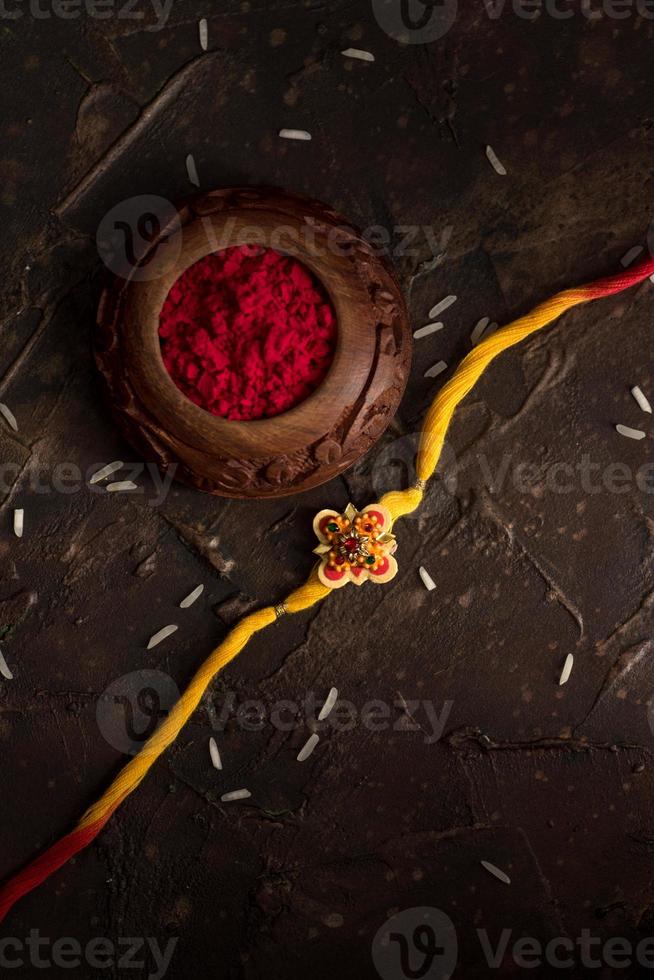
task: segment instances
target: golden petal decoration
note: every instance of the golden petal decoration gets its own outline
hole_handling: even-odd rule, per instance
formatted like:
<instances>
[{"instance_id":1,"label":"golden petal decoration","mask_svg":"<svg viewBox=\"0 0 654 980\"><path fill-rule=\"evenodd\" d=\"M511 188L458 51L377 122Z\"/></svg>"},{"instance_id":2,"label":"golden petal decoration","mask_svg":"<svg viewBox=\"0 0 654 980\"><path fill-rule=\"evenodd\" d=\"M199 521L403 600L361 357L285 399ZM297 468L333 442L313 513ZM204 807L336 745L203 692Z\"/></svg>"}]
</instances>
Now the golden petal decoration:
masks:
<instances>
[{"instance_id":1,"label":"golden petal decoration","mask_svg":"<svg viewBox=\"0 0 654 980\"><path fill-rule=\"evenodd\" d=\"M359 511L351 502L344 511L322 510L314 517L313 528L319 542L313 553L319 556L318 579L330 589L338 589L351 582L358 586L368 580L381 584L390 580L397 574L398 564L392 556L397 547L396 539L389 529L392 525L391 513L381 504L371 504ZM377 555L377 561L372 564L378 567L381 559L385 559L385 571L380 574L358 563L352 558L348 561L348 556L343 547L343 540L354 536L363 548L363 555ZM380 525L373 519L372 524L376 526L367 534L363 533L361 521L356 519L362 518L368 511L378 512L380 519ZM332 518L339 527L338 531L323 533L321 527L327 517ZM336 549L337 557L331 560L329 555Z\"/></svg>"}]
</instances>

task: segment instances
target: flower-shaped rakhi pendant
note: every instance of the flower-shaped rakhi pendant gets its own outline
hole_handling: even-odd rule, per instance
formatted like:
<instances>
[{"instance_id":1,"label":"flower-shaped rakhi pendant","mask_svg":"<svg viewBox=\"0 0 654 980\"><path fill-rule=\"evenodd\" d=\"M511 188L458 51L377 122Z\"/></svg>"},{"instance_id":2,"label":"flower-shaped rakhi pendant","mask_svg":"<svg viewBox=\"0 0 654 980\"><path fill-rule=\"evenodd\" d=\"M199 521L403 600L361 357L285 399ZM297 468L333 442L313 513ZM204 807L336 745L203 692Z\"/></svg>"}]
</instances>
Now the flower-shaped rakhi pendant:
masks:
<instances>
[{"instance_id":1,"label":"flower-shaped rakhi pendant","mask_svg":"<svg viewBox=\"0 0 654 980\"><path fill-rule=\"evenodd\" d=\"M389 582L397 573L398 567L393 554L396 548L396 540L391 531L392 521L390 513L383 505L372 504L359 511L350 503L342 514L332 510L322 510L315 517L313 526L320 543L314 551L321 559L318 571L319 580L328 588L339 588L350 582L360 586L367 580L379 583Z\"/></svg>"}]
</instances>

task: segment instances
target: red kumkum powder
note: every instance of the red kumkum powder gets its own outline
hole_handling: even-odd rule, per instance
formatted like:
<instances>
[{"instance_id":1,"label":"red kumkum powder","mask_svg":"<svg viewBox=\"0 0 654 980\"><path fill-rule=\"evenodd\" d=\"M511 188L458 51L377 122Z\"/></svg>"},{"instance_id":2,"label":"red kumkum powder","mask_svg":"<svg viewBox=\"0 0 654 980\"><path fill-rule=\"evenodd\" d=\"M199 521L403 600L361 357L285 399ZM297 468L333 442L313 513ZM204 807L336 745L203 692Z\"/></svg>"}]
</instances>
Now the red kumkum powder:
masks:
<instances>
[{"instance_id":1,"label":"red kumkum powder","mask_svg":"<svg viewBox=\"0 0 654 980\"><path fill-rule=\"evenodd\" d=\"M159 332L163 362L176 385L192 402L215 415L232 420L253 420L277 416L307 398L322 382L332 362L337 335L335 314L327 293L320 281L299 261L268 248L253 246L236 246L208 255L188 268L173 285L161 310Z\"/></svg>"}]
</instances>

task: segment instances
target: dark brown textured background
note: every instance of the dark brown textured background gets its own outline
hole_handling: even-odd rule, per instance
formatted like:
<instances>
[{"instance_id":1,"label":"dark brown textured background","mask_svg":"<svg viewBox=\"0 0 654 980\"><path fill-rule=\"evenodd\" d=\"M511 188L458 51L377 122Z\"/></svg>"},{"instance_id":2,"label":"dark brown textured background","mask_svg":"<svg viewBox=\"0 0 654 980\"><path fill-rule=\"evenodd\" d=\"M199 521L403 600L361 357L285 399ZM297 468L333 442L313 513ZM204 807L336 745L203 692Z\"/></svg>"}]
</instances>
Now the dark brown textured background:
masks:
<instances>
[{"instance_id":1,"label":"dark brown textured background","mask_svg":"<svg viewBox=\"0 0 654 980\"><path fill-rule=\"evenodd\" d=\"M312 566L310 520L317 508L367 500L398 482L415 433L438 384L422 377L432 362L459 360L479 316L505 321L565 284L613 271L629 247L646 242L652 207L654 22L639 17L565 20L488 16L481 4L467 4L446 36L435 44L400 46L380 29L367 2L200 3L178 1L160 33L132 21L1 20L2 76L0 397L19 417L18 435L0 424L0 459L21 471L2 495L0 607L4 652L16 679L0 685L2 784L0 874L5 875L70 827L124 761L97 730L96 702L110 682L144 666L168 672L180 687L244 608L283 597ZM651 426L628 394L633 383L654 395L652 286L579 310L498 362L459 412L449 440L459 465L456 491L436 479L420 516L398 524L400 575L384 592L345 590L309 614L284 621L256 640L214 686L186 730L93 846L9 914L1 935L26 937L34 927L50 937L180 936L169 978L373 978L371 939L392 911L423 905L444 909L457 926L461 951L457 977L488 977L473 930L536 936L644 937L654 934L654 741L646 711L652 688L652 496L633 485L624 493L587 493L578 479L568 495L542 489L556 461L638 465L651 460ZM439 259L422 235L418 254L394 259L417 328L440 297L457 293L443 331L416 343L412 379L394 427L356 470L322 489L280 503L222 502L175 485L161 506L151 507L152 491L136 496L38 492L56 464L133 459L99 400L90 344L101 271L93 235L105 211L126 197L150 192L175 200L190 191L184 161L193 152L203 187L270 182L320 197L363 226L430 226ZM245 731L233 719L216 735L226 768L212 771L206 747L224 700L323 698L333 684L358 709L374 698L391 703L394 731L328 729L308 763L294 761L310 729ZM430 745L402 711L401 700L453 701L443 740ZM533 466L531 492L507 482L494 493L491 478L505 455ZM173 639L147 653L148 636L170 621L181 624ZM623 441L612 428L615 421L648 428L645 442ZM312 143L285 143L275 135L282 125L309 129ZM375 51L374 65L342 60L339 50L351 45ZM482 858L507 870L514 882L507 888L480 869ZM175 604L200 580L206 594L185 614ZM244 785L253 800L222 806L219 795ZM12 508L26 508L24 540L11 535ZM483 153L490 142L509 174L497 177ZM198 48L197 20L208 16L210 52ZM571 681L556 686L566 653L576 654ZM427 566L438 588L427 594L416 573ZM96 977L88 966L61 976ZM114 968L102 976L148 975ZM14 976L48 975L27 966ZM606 967L598 977L629 975Z\"/></svg>"}]
</instances>

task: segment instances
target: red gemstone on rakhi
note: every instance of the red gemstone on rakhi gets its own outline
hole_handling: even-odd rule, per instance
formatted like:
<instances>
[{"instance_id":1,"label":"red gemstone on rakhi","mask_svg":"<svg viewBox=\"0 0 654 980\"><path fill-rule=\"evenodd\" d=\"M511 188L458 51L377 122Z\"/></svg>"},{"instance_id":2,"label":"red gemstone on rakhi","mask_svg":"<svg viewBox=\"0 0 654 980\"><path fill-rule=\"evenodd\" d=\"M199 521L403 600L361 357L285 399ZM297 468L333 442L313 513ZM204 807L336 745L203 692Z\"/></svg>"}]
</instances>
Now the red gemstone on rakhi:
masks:
<instances>
[{"instance_id":1,"label":"red gemstone on rakhi","mask_svg":"<svg viewBox=\"0 0 654 980\"><path fill-rule=\"evenodd\" d=\"M354 538L349 538L345 540L344 545L347 550L351 552L357 550L358 546L358 540Z\"/></svg>"},{"instance_id":2,"label":"red gemstone on rakhi","mask_svg":"<svg viewBox=\"0 0 654 980\"><path fill-rule=\"evenodd\" d=\"M345 563L345 558L341 557L337 557L335 560L335 562L337 565L341 565Z\"/></svg>"}]
</instances>

